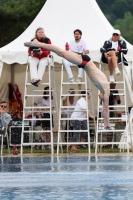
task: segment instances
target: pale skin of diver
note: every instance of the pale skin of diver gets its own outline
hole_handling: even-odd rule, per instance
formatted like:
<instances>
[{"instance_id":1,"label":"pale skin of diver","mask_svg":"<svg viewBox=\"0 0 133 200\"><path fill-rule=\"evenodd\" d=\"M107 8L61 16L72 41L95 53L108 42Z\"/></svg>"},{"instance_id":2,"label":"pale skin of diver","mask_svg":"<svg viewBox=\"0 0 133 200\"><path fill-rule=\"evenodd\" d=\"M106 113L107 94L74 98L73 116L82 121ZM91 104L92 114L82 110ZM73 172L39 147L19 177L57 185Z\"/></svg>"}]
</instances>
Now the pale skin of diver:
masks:
<instances>
[{"instance_id":1,"label":"pale skin of diver","mask_svg":"<svg viewBox=\"0 0 133 200\"><path fill-rule=\"evenodd\" d=\"M106 77L103 72L99 70L93 62L91 59L85 66L83 69L85 70L88 76L94 85L100 90L100 94L99 96L103 101L103 110L104 126L106 127L110 127L109 120L109 107L108 107L110 91L110 87ZM25 42L24 44L25 46L36 47L44 48L51 51L55 53L59 56L64 58L72 63L76 64L77 65L81 65L82 61L82 59L81 55L76 54L72 52L64 50L54 45L50 44L41 43L37 40L35 39L34 41L30 42Z\"/></svg>"}]
</instances>

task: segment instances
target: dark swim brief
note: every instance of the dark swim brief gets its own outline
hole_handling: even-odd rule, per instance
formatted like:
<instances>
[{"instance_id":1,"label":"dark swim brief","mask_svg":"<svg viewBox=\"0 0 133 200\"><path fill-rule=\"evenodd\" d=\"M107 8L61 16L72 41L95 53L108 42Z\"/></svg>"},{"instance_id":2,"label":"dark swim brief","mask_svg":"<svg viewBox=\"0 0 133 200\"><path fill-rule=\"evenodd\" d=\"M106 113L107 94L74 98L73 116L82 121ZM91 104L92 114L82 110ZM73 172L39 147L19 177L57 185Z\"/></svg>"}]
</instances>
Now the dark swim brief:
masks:
<instances>
[{"instance_id":1,"label":"dark swim brief","mask_svg":"<svg viewBox=\"0 0 133 200\"><path fill-rule=\"evenodd\" d=\"M91 59L88 55L81 55L82 57L82 63L79 65L77 66L80 68L84 68L85 66Z\"/></svg>"}]
</instances>

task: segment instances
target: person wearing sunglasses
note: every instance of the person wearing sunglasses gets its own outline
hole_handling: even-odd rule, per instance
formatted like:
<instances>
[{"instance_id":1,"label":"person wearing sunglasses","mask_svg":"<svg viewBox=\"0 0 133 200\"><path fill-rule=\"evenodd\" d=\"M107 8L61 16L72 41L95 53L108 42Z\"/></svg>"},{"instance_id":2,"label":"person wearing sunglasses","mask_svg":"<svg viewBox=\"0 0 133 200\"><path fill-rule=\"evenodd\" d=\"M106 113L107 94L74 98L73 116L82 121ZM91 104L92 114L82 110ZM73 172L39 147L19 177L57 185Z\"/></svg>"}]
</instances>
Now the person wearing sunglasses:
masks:
<instances>
[{"instance_id":1,"label":"person wearing sunglasses","mask_svg":"<svg viewBox=\"0 0 133 200\"><path fill-rule=\"evenodd\" d=\"M127 48L126 42L121 38L121 34L120 30L114 30L110 39L105 41L103 46L100 50L101 54L102 52L102 57L101 59L103 63L108 63L108 66L110 74L109 78L110 82L114 83L115 81L113 74L114 70L117 76L120 75L120 70L118 68L118 63L122 62L121 61L121 51L123 54L127 54L128 49ZM123 59L124 65L128 66L127 60L126 60L123 55Z\"/></svg>"},{"instance_id":2,"label":"person wearing sunglasses","mask_svg":"<svg viewBox=\"0 0 133 200\"><path fill-rule=\"evenodd\" d=\"M0 126L5 127L7 127L11 119L11 117L6 111L7 105L6 101L1 101L0 104Z\"/></svg>"}]
</instances>

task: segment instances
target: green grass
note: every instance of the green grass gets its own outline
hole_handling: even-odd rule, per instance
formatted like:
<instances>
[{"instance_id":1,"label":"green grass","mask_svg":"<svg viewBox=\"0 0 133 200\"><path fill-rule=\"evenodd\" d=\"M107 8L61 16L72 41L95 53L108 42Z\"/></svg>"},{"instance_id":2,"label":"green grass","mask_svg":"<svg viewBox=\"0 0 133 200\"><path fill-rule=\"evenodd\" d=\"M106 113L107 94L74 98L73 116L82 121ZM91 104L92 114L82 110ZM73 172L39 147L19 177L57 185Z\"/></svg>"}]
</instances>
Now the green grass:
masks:
<instances>
[{"instance_id":1,"label":"green grass","mask_svg":"<svg viewBox=\"0 0 133 200\"><path fill-rule=\"evenodd\" d=\"M23 152L24 155L28 154L41 154L39 155L43 154L41 155L47 154L51 154L51 150L45 150L37 149L33 148L32 153L31 152L31 148L25 148L24 147ZM65 154L67 153L72 154L70 153L74 154L81 153L81 154L88 153L88 148L80 148L76 150L68 150L68 153L66 147L63 148L63 153ZM98 153L120 153L120 150L117 148L108 148L103 147L100 149L98 149ZM3 155L8 155L6 154L10 155L8 154L8 150L9 149L5 148L3 150ZM13 148L10 148L10 154L13 155ZM91 148L91 153L95 153L95 149L93 148ZM20 153L20 148L17 148L18 156ZM54 153L56 154L56 149L55 147ZM126 153L127 151L125 150L124 152ZM60 152L61 154L61 149Z\"/></svg>"}]
</instances>

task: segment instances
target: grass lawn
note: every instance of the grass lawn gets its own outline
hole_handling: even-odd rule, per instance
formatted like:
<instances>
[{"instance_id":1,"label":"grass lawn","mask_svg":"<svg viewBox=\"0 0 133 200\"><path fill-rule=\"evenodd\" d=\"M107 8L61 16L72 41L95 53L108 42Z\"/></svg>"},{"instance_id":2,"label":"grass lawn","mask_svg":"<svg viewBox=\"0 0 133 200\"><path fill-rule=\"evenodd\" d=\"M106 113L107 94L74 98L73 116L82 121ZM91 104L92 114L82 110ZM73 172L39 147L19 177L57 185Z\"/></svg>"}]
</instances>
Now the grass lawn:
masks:
<instances>
[{"instance_id":1,"label":"grass lawn","mask_svg":"<svg viewBox=\"0 0 133 200\"><path fill-rule=\"evenodd\" d=\"M63 151L64 154L69 153L67 154L82 153L88 153L88 148L80 148L76 150L68 150L68 153L66 147L67 146L64 146ZM103 146L103 147L99 149L98 153L120 153L120 152L119 148L115 147L116 148L110 148ZM32 154L41 154L39 155L43 154L41 155L46 154L51 154L51 150L48 149L48 150L37 149L33 148L32 150ZM23 148L23 153L24 155L29 154L31 153L31 149L30 147L27 147ZM9 149L5 148L3 150L3 155L7 156L6 155L8 154L9 156L8 151L8 150ZM13 147L10 147L10 155L13 155ZM93 148L91 148L91 153L95 153L95 149ZM17 148L18 156L20 153L20 147ZM56 148L55 146L54 152L56 155ZM123 152L127 152L126 150ZM61 154L61 149L60 152Z\"/></svg>"}]
</instances>

